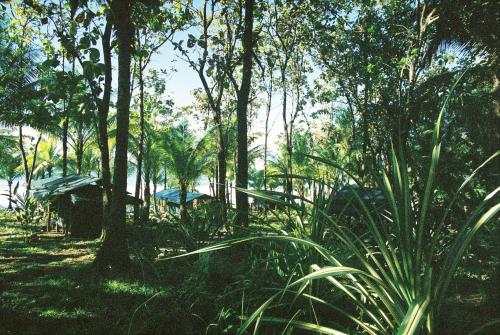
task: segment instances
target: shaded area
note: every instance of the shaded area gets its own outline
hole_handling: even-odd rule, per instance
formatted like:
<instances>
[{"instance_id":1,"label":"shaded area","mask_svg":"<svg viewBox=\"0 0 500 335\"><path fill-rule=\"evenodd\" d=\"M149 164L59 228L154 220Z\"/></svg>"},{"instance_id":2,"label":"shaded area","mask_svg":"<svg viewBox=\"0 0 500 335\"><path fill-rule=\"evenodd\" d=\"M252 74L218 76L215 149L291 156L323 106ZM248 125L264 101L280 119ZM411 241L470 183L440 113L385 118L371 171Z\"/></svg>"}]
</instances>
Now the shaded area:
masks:
<instances>
[{"instance_id":1,"label":"shaded area","mask_svg":"<svg viewBox=\"0 0 500 335\"><path fill-rule=\"evenodd\" d=\"M84 240L65 237L61 234L44 232L43 227L34 225L20 226L0 211L0 318L2 322L0 334L125 334L148 334L203 334L217 316L217 308L214 301L215 292L209 292L204 283L206 276L205 267L192 259L184 259L174 262L163 262L153 267L147 261L154 252L153 247L158 232L150 232L144 228L131 229L131 248L135 256L136 264L129 275L104 278L96 274L92 267L92 261L100 240ZM219 275L212 281L217 283L213 291L219 290L224 285ZM215 323L210 329L218 329Z\"/></svg>"},{"instance_id":2,"label":"shaded area","mask_svg":"<svg viewBox=\"0 0 500 335\"><path fill-rule=\"evenodd\" d=\"M0 334L229 334L233 333L241 321L237 318L242 297L241 287L254 294L245 293L245 303L250 303L247 313L259 305L261 296L254 300L251 296L258 296L257 292L266 287L281 287L280 279L263 264L257 266L241 260L241 254L230 249L211 254L156 263L151 263L159 251L157 246L173 247L167 242L176 239L167 228L160 225L154 227L129 226L130 244L135 266L129 275L104 278L96 275L91 265L99 240L83 240L67 238L59 234L42 232L42 227L33 225L22 226L0 211L0 318L2 322ZM471 254L451 288L443 317L445 321L439 334L452 334L465 333L494 318L499 312L491 300L491 290L495 284L491 282L493 265L476 259L491 260L493 255ZM250 247L254 255L264 252L257 244ZM263 334L274 333L280 328L264 329ZM491 328L480 334L494 334L496 330ZM488 246L474 249L492 252ZM488 241L482 235L480 241Z\"/></svg>"}]
</instances>

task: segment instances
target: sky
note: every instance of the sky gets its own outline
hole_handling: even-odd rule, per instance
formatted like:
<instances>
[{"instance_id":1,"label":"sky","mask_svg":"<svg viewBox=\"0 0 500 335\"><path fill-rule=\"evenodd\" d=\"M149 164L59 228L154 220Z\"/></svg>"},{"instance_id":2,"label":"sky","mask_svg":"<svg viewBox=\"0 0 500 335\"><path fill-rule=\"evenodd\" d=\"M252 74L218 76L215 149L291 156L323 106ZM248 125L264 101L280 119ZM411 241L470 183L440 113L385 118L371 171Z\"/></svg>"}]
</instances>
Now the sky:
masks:
<instances>
[{"instance_id":1,"label":"sky","mask_svg":"<svg viewBox=\"0 0 500 335\"><path fill-rule=\"evenodd\" d=\"M149 68L164 69L169 69L173 67L176 70L167 81L166 88L167 94L173 98L176 107L188 106L192 104L194 100L192 93L195 89L202 87L201 82L196 72L183 60L179 58L179 52L175 51L171 43L165 43L152 58ZM275 143L279 135L283 130L283 123L281 117L281 96L278 91L273 97L273 103L271 108L270 125L274 125L270 135L271 151L276 150ZM262 105L258 113L257 119L251 125L251 131L264 134L265 125L264 123L265 109L265 100L262 100ZM263 144L263 139L259 138L255 145ZM177 41L185 38L182 36L177 36L173 38ZM259 79L255 73L254 73L254 81Z\"/></svg>"}]
</instances>

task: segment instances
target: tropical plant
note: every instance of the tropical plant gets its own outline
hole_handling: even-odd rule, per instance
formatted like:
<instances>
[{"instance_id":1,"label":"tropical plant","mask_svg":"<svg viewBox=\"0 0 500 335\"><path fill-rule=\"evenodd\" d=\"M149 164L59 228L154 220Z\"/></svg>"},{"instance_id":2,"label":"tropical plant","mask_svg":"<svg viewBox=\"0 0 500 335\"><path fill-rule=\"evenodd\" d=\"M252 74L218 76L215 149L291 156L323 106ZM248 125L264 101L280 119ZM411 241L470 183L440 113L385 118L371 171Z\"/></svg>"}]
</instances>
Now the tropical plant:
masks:
<instances>
[{"instance_id":1,"label":"tropical plant","mask_svg":"<svg viewBox=\"0 0 500 335\"><path fill-rule=\"evenodd\" d=\"M37 224L41 220L42 216L37 206L37 201L33 197L28 194L20 195L16 193L16 198L13 202L15 203L16 207L15 209L16 213L16 219L20 224L24 225Z\"/></svg>"},{"instance_id":2,"label":"tropical plant","mask_svg":"<svg viewBox=\"0 0 500 335\"><path fill-rule=\"evenodd\" d=\"M182 123L177 126L167 129L162 135L162 148L164 153L164 157L167 168L177 180L179 185L180 209L181 220L184 224L188 224L189 220L186 203L186 198L188 187L193 185L201 175L207 166L209 159L210 153L205 150L206 135L197 141L194 135L189 129L187 123Z\"/></svg>"},{"instance_id":3,"label":"tropical plant","mask_svg":"<svg viewBox=\"0 0 500 335\"><path fill-rule=\"evenodd\" d=\"M43 141L39 144L39 148L37 156L37 165L32 173L44 177L52 177L54 171L58 166L60 162L60 158L56 140L52 138L48 138L50 139ZM33 159L31 156L29 160L28 158L28 163L31 164Z\"/></svg>"},{"instance_id":4,"label":"tropical plant","mask_svg":"<svg viewBox=\"0 0 500 335\"><path fill-rule=\"evenodd\" d=\"M296 209L309 217L310 224L319 218L325 222L339 247L332 250L306 236L251 236L224 242L200 250L195 253L221 249L238 243L254 240L269 240L275 242L288 242L295 246L307 247L317 253L317 262L309 264L311 271L307 275L295 270L291 272L286 286L268 299L248 317L239 330L240 335L249 329L254 322L256 330L262 322L284 325L285 329L303 329L322 334L343 334L355 331L368 334L411 334L422 333L433 334L436 330L446 293L461 260L476 232L500 211L497 194L500 188L491 191L464 221L456 235L450 237L447 229L449 217L460 194L481 168L495 159L500 153L494 154L467 177L443 211L433 207L441 145L441 121L444 111L443 107L433 132L432 140L433 148L424 193L417 201L413 200L408 167L403 154L393 149L390 165L393 173L387 174L384 169L379 180L389 207L387 212L376 213L356 194L361 222L366 226L366 234L359 236L339 223L339 218L329 212L334 197L330 195L327 202L320 203L301 198L305 202L311 204L310 208L277 199L266 192L245 190L249 195ZM280 317L264 317L264 313L283 305L286 296L292 300L287 306L298 304L301 299L309 302L312 316L316 315L315 309L326 309L335 319L310 322L296 320L299 310L292 318ZM332 286L334 294L329 294L324 298L318 288L322 279ZM310 157L333 168L338 168L337 164L311 155ZM346 324L335 323L337 319L346 320ZM441 213L440 219L436 213Z\"/></svg>"}]
</instances>

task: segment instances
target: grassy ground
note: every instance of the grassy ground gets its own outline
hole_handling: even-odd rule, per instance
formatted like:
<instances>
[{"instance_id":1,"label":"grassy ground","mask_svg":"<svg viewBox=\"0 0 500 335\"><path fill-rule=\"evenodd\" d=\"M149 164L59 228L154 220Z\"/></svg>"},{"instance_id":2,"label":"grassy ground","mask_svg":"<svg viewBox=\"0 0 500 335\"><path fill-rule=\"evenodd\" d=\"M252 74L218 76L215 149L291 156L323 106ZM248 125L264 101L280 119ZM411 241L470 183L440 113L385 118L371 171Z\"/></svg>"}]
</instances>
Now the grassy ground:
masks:
<instances>
[{"instance_id":1,"label":"grassy ground","mask_svg":"<svg viewBox=\"0 0 500 335\"><path fill-rule=\"evenodd\" d=\"M234 316L239 312L231 311L228 306L240 303L237 296L223 298L224 293L237 278L228 276L228 272L239 274L246 270L237 270L238 263L232 259L218 258L218 263L210 263L210 257L186 258L148 266L148 253L155 253L151 249L159 232L146 228L129 227L130 243L135 265L126 277L103 278L94 272L91 265L99 240L82 240L67 238L60 234L43 232L41 226L23 226L13 221L12 216L0 210L0 334L222 334L231 333L239 322ZM500 316L498 304L490 302L493 285L477 276L494 267L476 261L478 256L483 260L489 257L479 255L472 255L466 266L452 286L445 310L445 324L441 334L455 334L466 333ZM497 334L494 326L485 330L480 334ZM486 273L490 281L491 274Z\"/></svg>"},{"instance_id":2,"label":"grassy ground","mask_svg":"<svg viewBox=\"0 0 500 335\"><path fill-rule=\"evenodd\" d=\"M98 242L97 240L80 240L67 238L59 234L42 232L41 226L28 226L22 227L4 212L0 212L0 334L151 334L196 334L200 330L206 328L209 321L204 321L203 316L194 316L196 307L187 298L189 289L173 272L167 281L148 275L140 268L134 269L128 277L102 278L92 270L91 265Z\"/></svg>"}]
</instances>

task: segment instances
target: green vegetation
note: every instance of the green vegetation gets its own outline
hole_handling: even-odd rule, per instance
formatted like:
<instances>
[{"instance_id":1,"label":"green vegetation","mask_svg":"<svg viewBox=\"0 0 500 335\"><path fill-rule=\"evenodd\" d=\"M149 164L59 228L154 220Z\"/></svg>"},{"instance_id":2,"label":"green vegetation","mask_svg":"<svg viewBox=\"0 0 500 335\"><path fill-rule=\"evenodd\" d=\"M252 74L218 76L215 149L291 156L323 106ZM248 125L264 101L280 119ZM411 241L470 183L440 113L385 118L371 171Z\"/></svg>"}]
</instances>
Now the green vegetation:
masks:
<instances>
[{"instance_id":1,"label":"green vegetation","mask_svg":"<svg viewBox=\"0 0 500 335\"><path fill-rule=\"evenodd\" d=\"M107 334L111 333L136 334L194 334L202 332L211 324L216 334L224 327L229 327L222 315L220 296L224 289L214 278L210 279L207 272L207 259L195 262L184 260L152 268L143 257L149 252L143 248L148 245L153 251L158 241L149 229L131 227L130 234L143 240L131 243L132 253L138 261L142 259L142 265L138 264L126 275L103 278L92 270L92 261L100 240L75 240L53 233L43 233L39 225L20 226L9 213L1 212L0 261L0 313L3 319L1 334L53 334L55 328L66 334ZM211 291L206 288L211 284ZM221 317L220 324L216 322Z\"/></svg>"},{"instance_id":2,"label":"green vegetation","mask_svg":"<svg viewBox=\"0 0 500 335\"><path fill-rule=\"evenodd\" d=\"M14 1L0 1L0 321L0 334L353 334L386 335L496 334L499 326L500 275L499 178L500 70L499 1L463 0L239 0L48 0Z\"/></svg>"}]
</instances>

